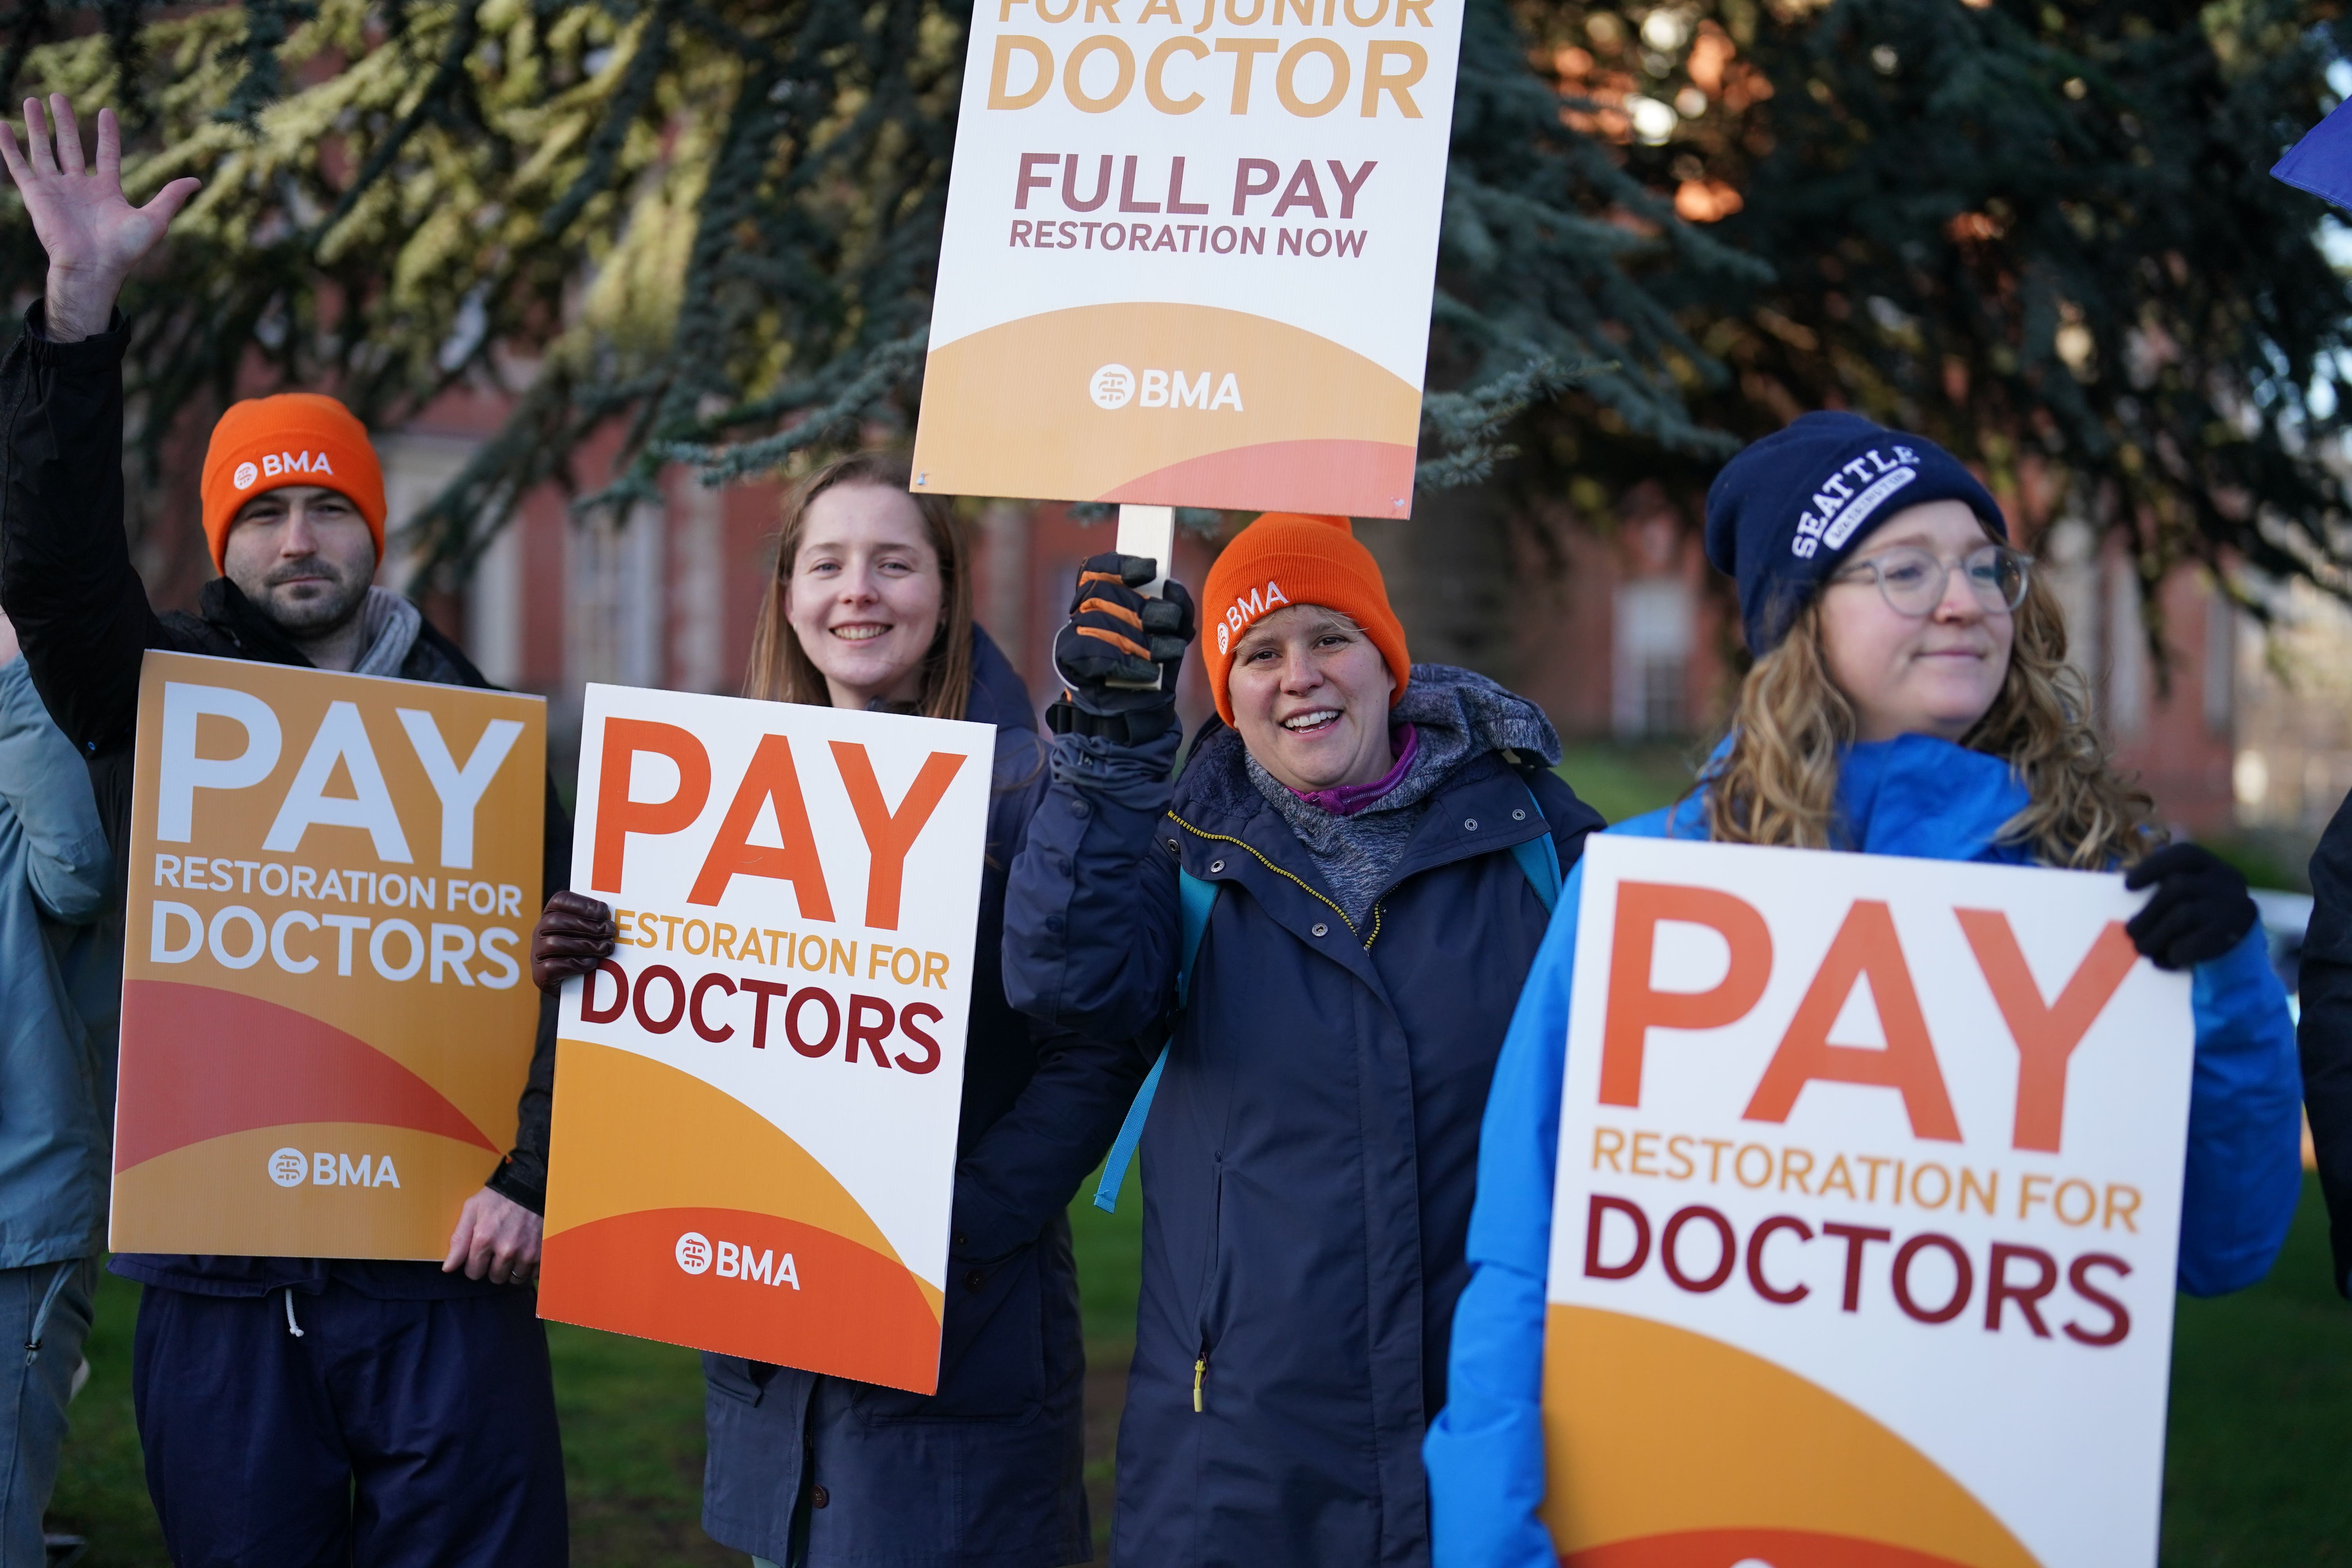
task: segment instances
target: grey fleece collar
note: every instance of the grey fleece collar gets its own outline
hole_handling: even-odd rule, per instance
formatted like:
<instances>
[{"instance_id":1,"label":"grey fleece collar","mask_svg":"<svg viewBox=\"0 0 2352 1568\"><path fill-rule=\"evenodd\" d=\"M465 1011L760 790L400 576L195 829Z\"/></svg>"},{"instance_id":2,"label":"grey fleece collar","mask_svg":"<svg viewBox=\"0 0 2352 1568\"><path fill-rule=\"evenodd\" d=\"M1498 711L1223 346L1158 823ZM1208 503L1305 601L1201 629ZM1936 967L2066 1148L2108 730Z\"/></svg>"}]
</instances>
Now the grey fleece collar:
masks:
<instances>
[{"instance_id":1,"label":"grey fleece collar","mask_svg":"<svg viewBox=\"0 0 2352 1568\"><path fill-rule=\"evenodd\" d=\"M362 630L369 646L352 671L362 675L398 678L423 626L421 614L409 599L379 586L371 586L362 609Z\"/></svg>"},{"instance_id":2,"label":"grey fleece collar","mask_svg":"<svg viewBox=\"0 0 2352 1568\"><path fill-rule=\"evenodd\" d=\"M1424 747L1433 740L1431 731L1449 731L1460 738L1451 746L1456 757L1506 749L1532 753L1549 766L1556 766L1561 758L1561 741L1540 708L1483 675L1459 668L1431 664L1412 665L1407 691L1391 710L1392 721L1414 723L1422 731Z\"/></svg>"},{"instance_id":3,"label":"grey fleece collar","mask_svg":"<svg viewBox=\"0 0 2352 1568\"><path fill-rule=\"evenodd\" d=\"M1297 797L1241 749L1242 769L1255 788L1296 833L1350 922L1361 924L1412 838L1425 802L1471 761L1495 752L1516 751L1556 765L1561 752L1559 736L1538 708L1483 676L1450 666L1416 665L1405 697L1391 710L1391 720L1416 725L1420 744L1404 779L1354 816L1338 816Z\"/></svg>"}]
</instances>

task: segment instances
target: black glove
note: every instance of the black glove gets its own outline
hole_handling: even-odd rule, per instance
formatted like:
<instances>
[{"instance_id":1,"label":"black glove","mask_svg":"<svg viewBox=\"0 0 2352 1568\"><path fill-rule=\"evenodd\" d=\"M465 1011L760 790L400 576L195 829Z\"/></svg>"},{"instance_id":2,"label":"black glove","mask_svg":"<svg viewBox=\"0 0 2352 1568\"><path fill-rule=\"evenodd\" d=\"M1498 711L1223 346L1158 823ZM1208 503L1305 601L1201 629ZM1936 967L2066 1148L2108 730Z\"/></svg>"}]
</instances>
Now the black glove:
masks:
<instances>
[{"instance_id":1,"label":"black glove","mask_svg":"<svg viewBox=\"0 0 2352 1568\"><path fill-rule=\"evenodd\" d=\"M1087 559L1081 568L1067 623L1053 644L1055 668L1067 688L1065 700L1052 705L1046 717L1055 733L1078 732L1133 744L1157 738L1174 723L1174 692L1183 656L1197 629L1195 607L1189 593L1174 579L1165 582L1160 598L1146 598L1136 590L1159 574L1155 560L1107 552Z\"/></svg>"},{"instance_id":2,"label":"black glove","mask_svg":"<svg viewBox=\"0 0 2352 1568\"><path fill-rule=\"evenodd\" d=\"M2191 843L2178 843L2158 850L2129 869L2126 888L2137 890L2154 884L2155 893L2125 927L2138 952L2164 970L2184 970L2227 953L2243 939L2260 916L2243 875L2209 850Z\"/></svg>"},{"instance_id":3,"label":"black glove","mask_svg":"<svg viewBox=\"0 0 2352 1568\"><path fill-rule=\"evenodd\" d=\"M533 931L530 949L532 983L544 993L554 994L567 979L590 973L614 952L616 931L612 909L600 900L562 889L551 894Z\"/></svg>"}]
</instances>

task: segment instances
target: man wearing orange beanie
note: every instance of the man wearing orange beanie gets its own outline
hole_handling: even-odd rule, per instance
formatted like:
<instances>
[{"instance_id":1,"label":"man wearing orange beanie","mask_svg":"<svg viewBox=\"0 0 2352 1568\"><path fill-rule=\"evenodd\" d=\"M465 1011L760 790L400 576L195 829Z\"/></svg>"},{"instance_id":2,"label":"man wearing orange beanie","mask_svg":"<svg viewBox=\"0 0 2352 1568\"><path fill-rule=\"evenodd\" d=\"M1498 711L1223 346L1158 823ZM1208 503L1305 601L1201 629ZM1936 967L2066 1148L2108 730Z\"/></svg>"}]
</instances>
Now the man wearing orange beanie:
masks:
<instances>
[{"instance_id":1,"label":"man wearing orange beanie","mask_svg":"<svg viewBox=\"0 0 2352 1568\"><path fill-rule=\"evenodd\" d=\"M149 1483L173 1562L179 1564L562 1564L567 1557L562 1474L545 1343L528 1282L537 1265L552 1058L552 1007L544 1008L517 1146L464 1208L446 1263L117 1255L110 1268L142 1283L132 1384ZM155 615L127 553L123 527L121 358L128 339L113 309L124 275L155 243L196 182L177 180L140 210L122 198L113 116L100 112L97 164L87 170L70 108L58 96L55 151L38 102L27 102L26 151L0 122L0 153L50 259L47 286L0 368L0 595L44 703L87 762L121 879L126 876L133 741L142 660L148 647L482 688L486 679L405 598L372 585L383 547L383 476L363 426L334 398L297 393L236 403L215 426L202 475L203 526L219 577L203 586L197 614ZM570 863L570 823L550 789L545 849L547 887L562 887Z\"/></svg>"},{"instance_id":2,"label":"man wearing orange beanie","mask_svg":"<svg viewBox=\"0 0 2352 1568\"><path fill-rule=\"evenodd\" d=\"M1559 739L1535 706L1468 670L1412 663L1377 563L1340 518L1268 513L1240 531L1214 563L1202 595L1202 650L1218 711L1175 778L1174 674L1192 630L1191 599L1172 582L1160 601L1139 596L1157 563L1108 554L1087 562L1055 656L1068 692L1052 710L1054 781L1013 865L1006 906L1005 980L1012 1000L1046 1023L1107 1039L1157 1033L1169 1043L1110 1160L1112 1193L1139 1129L1148 1171L1137 1344L1120 1434L1113 1561L1412 1565L1430 1559L1421 1437L1443 1402L1450 1321L1463 1283L1479 1124L1494 1065L1565 868L1601 820L1554 775Z\"/></svg>"}]
</instances>

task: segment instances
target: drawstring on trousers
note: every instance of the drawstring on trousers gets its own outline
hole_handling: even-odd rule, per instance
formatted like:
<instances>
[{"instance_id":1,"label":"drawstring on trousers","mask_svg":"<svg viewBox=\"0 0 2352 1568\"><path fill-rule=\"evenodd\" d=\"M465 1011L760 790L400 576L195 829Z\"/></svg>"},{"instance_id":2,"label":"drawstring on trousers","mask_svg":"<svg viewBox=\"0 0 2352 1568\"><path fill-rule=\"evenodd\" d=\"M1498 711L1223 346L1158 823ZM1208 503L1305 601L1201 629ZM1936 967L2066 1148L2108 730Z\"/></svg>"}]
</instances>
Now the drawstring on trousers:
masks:
<instances>
[{"instance_id":1,"label":"drawstring on trousers","mask_svg":"<svg viewBox=\"0 0 2352 1568\"><path fill-rule=\"evenodd\" d=\"M288 1329L292 1337L303 1337L305 1331L297 1323L293 1304L293 1289L289 1287L285 1289L285 1308Z\"/></svg>"},{"instance_id":2,"label":"drawstring on trousers","mask_svg":"<svg viewBox=\"0 0 2352 1568\"><path fill-rule=\"evenodd\" d=\"M59 1264L47 1288L30 1328L26 1347L26 1365L29 1367L37 1362L47 1321L67 1281L79 1263L79 1259L68 1259Z\"/></svg>"}]
</instances>

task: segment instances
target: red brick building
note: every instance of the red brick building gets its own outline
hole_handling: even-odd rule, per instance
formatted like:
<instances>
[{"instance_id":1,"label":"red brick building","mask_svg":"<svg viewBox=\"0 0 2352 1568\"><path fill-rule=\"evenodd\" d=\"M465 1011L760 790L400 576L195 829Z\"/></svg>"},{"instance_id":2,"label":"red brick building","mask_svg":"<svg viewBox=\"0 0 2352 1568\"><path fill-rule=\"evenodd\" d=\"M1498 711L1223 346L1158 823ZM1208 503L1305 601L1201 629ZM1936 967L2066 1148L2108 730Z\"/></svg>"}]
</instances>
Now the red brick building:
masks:
<instances>
[{"instance_id":1,"label":"red brick building","mask_svg":"<svg viewBox=\"0 0 2352 1568\"><path fill-rule=\"evenodd\" d=\"M1360 521L1360 533L1381 559L1417 657L1476 667L1539 702L1571 741L1703 741L1720 730L1733 678L1737 632L1691 529L1655 491L1631 495L1605 536L1559 515L1508 518L1478 494L1425 499L1414 521ZM636 509L621 526L574 521L565 496L551 486L533 495L485 553L469 586L453 601L427 605L496 682L549 696L559 757L574 746L580 693L589 681L725 692L740 689L771 552L780 487L772 482L710 490L677 468L666 473L662 505ZM2059 522L2028 542L2067 607L2075 659L2095 691L2099 718L2173 823L2207 835L2231 826L2238 618L2200 572L2179 573L2160 595L2169 658L2160 671L2147 647L2133 568L2118 549L2094 550L2082 525ZM1062 505L970 502L978 616L1026 676L1041 705L1051 695L1050 650L1079 560L1113 543L1110 527L1074 524ZM395 546L383 580L406 584L397 531L455 474L505 412L502 399L458 393L379 440ZM167 466L185 473L132 491L140 562L162 603L188 604L207 571L194 511L197 441ZM1198 585L1214 546L1188 533L1178 543L1178 575ZM1181 702L1190 722L1208 710L1197 659L1188 668ZM580 481L601 481L610 447L583 453Z\"/></svg>"}]
</instances>

